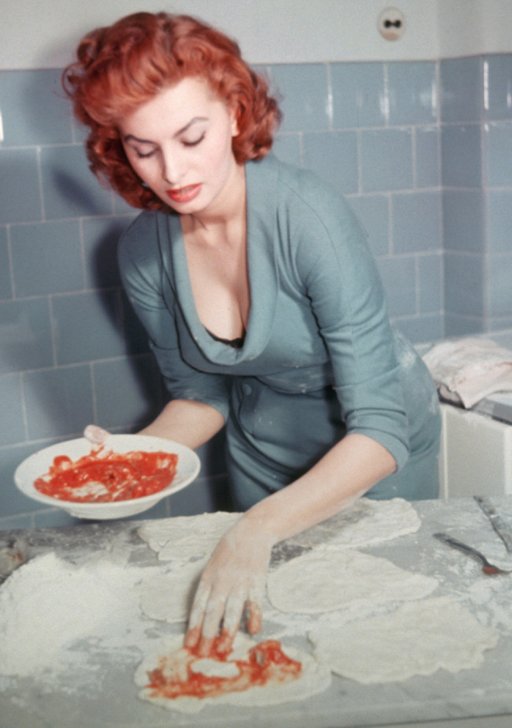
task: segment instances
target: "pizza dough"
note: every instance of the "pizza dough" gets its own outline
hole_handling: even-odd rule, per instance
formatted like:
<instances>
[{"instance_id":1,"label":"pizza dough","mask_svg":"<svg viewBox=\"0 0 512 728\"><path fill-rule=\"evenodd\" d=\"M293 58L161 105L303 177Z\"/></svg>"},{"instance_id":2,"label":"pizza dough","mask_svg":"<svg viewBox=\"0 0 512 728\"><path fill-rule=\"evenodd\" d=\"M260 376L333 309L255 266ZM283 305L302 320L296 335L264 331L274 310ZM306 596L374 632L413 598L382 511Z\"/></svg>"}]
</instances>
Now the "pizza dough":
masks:
<instances>
[{"instance_id":1,"label":"pizza dough","mask_svg":"<svg viewBox=\"0 0 512 728\"><path fill-rule=\"evenodd\" d=\"M242 515L236 513L217 512L212 514L187 517L174 517L148 522L138 529L138 534L158 555L159 560L180 563L209 556L221 538L226 532Z\"/></svg>"},{"instance_id":2,"label":"pizza dough","mask_svg":"<svg viewBox=\"0 0 512 728\"><path fill-rule=\"evenodd\" d=\"M402 605L392 613L345 624L334 630L329 625L314 631L310 636L316 654L337 674L365 684L404 681L416 675L429 675L441 668L453 672L477 667L483 662L483 653L497 644L498 636L494 629L481 625L466 608L450 597L440 597L427 599Z\"/></svg>"},{"instance_id":3,"label":"pizza dough","mask_svg":"<svg viewBox=\"0 0 512 728\"><path fill-rule=\"evenodd\" d=\"M173 669L178 670L186 664L189 658L188 653L182 648L183 635L156 640L135 672L134 680L136 685L140 688L139 697L169 710L174 710L184 713L196 713L208 706L224 704L243 706L266 706L298 700L305 700L327 689L331 683L331 673L329 668L308 654L286 646L282 648L288 656L302 663L302 670L299 678L283 683L267 683L264 687L255 686L245 691L229 693L214 697L206 698L183 697L172 699L161 697L152 697L151 690L147 688L148 673L157 667L162 656L171 656ZM244 635L238 633L231 658L245 659L249 650L256 643ZM217 663L216 669L212 659L197 658L194 664L197 671L207 670L210 674L226 670L225 663Z\"/></svg>"},{"instance_id":4,"label":"pizza dough","mask_svg":"<svg viewBox=\"0 0 512 728\"><path fill-rule=\"evenodd\" d=\"M305 546L327 549L344 547L355 548L383 542L405 535L417 532L421 524L420 518L412 505L404 499L398 498L385 501L379 501L366 498L361 498L346 510L294 538L293 541Z\"/></svg>"},{"instance_id":5,"label":"pizza dough","mask_svg":"<svg viewBox=\"0 0 512 728\"><path fill-rule=\"evenodd\" d=\"M145 577L137 587L140 607L145 615L149 618L174 623L182 622L187 620L196 586L206 562L202 560L178 567L171 571L167 569L154 569L151 574Z\"/></svg>"},{"instance_id":6,"label":"pizza dough","mask_svg":"<svg viewBox=\"0 0 512 728\"><path fill-rule=\"evenodd\" d=\"M267 585L268 597L273 606L281 611L308 614L322 613L347 607L356 608L371 604L418 599L431 593L439 585L435 578L412 573L399 568L386 559L365 554L352 549L325 552L315 549L284 564L269 574Z\"/></svg>"}]
</instances>

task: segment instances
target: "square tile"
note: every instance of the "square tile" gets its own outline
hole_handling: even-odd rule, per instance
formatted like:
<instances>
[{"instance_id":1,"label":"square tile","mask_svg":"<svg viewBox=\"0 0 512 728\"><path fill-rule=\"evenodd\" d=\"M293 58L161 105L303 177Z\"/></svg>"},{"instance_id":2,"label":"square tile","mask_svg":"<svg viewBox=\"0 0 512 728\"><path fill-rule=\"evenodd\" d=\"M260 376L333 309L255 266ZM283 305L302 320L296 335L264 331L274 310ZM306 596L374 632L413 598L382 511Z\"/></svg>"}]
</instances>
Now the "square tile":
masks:
<instances>
[{"instance_id":1,"label":"square tile","mask_svg":"<svg viewBox=\"0 0 512 728\"><path fill-rule=\"evenodd\" d=\"M44 207L46 218L50 220L64 218L112 214L113 208L113 194L110 190L103 187L89 169L84 149L78 145L43 147L41 154L42 178Z\"/></svg>"},{"instance_id":2,"label":"square tile","mask_svg":"<svg viewBox=\"0 0 512 728\"><path fill-rule=\"evenodd\" d=\"M94 363L93 368L97 423L107 429L118 427L127 428L140 427L151 421L160 411L163 405L161 378L153 355L118 359L111 361Z\"/></svg>"},{"instance_id":3,"label":"square tile","mask_svg":"<svg viewBox=\"0 0 512 728\"><path fill-rule=\"evenodd\" d=\"M2 112L4 131L3 145L7 147L65 143L72 141L72 122L71 104L65 95L60 83L60 69L32 69L30 70L13 70L0 72L0 108Z\"/></svg>"},{"instance_id":4,"label":"square tile","mask_svg":"<svg viewBox=\"0 0 512 728\"><path fill-rule=\"evenodd\" d=\"M509 254L493 255L489 256L488 264L489 286L489 315L494 318L499 317L512 317L512 253Z\"/></svg>"},{"instance_id":5,"label":"square tile","mask_svg":"<svg viewBox=\"0 0 512 728\"><path fill-rule=\"evenodd\" d=\"M80 436L85 426L93 420L93 402L90 366L72 366L26 373L23 377L29 435L31 440L64 436L68 437Z\"/></svg>"},{"instance_id":6,"label":"square tile","mask_svg":"<svg viewBox=\"0 0 512 728\"><path fill-rule=\"evenodd\" d=\"M448 187L480 187L482 183L481 129L479 125L454 125L442 127L441 136L442 170L443 186Z\"/></svg>"},{"instance_id":7,"label":"square tile","mask_svg":"<svg viewBox=\"0 0 512 728\"><path fill-rule=\"evenodd\" d=\"M104 217L87 219L82 221L85 270L85 287L94 289L116 287L121 285L117 259L117 249L119 238L133 220L132 216L125 217L103 218Z\"/></svg>"},{"instance_id":8,"label":"square tile","mask_svg":"<svg viewBox=\"0 0 512 728\"><path fill-rule=\"evenodd\" d=\"M388 312L391 317L410 315L417 313L416 306L417 294L415 257L411 256L402 256L398 257L389 257L377 259L378 266L385 290L388 303Z\"/></svg>"},{"instance_id":9,"label":"square tile","mask_svg":"<svg viewBox=\"0 0 512 728\"><path fill-rule=\"evenodd\" d=\"M0 374L48 367L53 365L53 355L52 332L48 302L47 298L32 298L24 300L0 302Z\"/></svg>"},{"instance_id":10,"label":"square tile","mask_svg":"<svg viewBox=\"0 0 512 728\"><path fill-rule=\"evenodd\" d=\"M446 250L465 252L481 252L485 250L484 218L485 218L483 195L481 189L473 190L469 189L463 190L451 190L445 189L443 193L444 246Z\"/></svg>"},{"instance_id":11,"label":"square tile","mask_svg":"<svg viewBox=\"0 0 512 728\"><path fill-rule=\"evenodd\" d=\"M440 134L439 127L430 127L418 126L415 130L415 186L419 188L434 187L439 187L441 184L441 166L440 143Z\"/></svg>"},{"instance_id":12,"label":"square tile","mask_svg":"<svg viewBox=\"0 0 512 728\"><path fill-rule=\"evenodd\" d=\"M361 164L362 188L364 192L381 191L386 191L411 188L413 183L412 164L412 132L408 130L389 129L385 130L365 131L361 132Z\"/></svg>"},{"instance_id":13,"label":"square tile","mask_svg":"<svg viewBox=\"0 0 512 728\"><path fill-rule=\"evenodd\" d=\"M55 295L52 299L52 311L55 333L57 363L63 365L112 358L126 354L126 344L124 340L120 297L118 291L102 290L102 291Z\"/></svg>"},{"instance_id":14,"label":"square tile","mask_svg":"<svg viewBox=\"0 0 512 728\"><path fill-rule=\"evenodd\" d=\"M21 297L49 294L59 292L78 290L83 289L83 270L81 252L79 223L75 221L60 221L46 223L14 225L11 230L11 242L13 273L16 296Z\"/></svg>"},{"instance_id":15,"label":"square tile","mask_svg":"<svg viewBox=\"0 0 512 728\"><path fill-rule=\"evenodd\" d=\"M330 75L333 104L333 129L382 126L386 125L388 114L388 100L384 75L384 65L380 63L332 63L330 67Z\"/></svg>"},{"instance_id":16,"label":"square tile","mask_svg":"<svg viewBox=\"0 0 512 728\"><path fill-rule=\"evenodd\" d=\"M485 110L485 118L492 120L507 119L512 120L512 54L508 53L489 56L484 59L484 77L486 78L487 90L487 102Z\"/></svg>"},{"instance_id":17,"label":"square tile","mask_svg":"<svg viewBox=\"0 0 512 728\"><path fill-rule=\"evenodd\" d=\"M304 166L312 170L320 177L331 184L341 192L346 193L358 191L358 172L357 139L356 134L351 132L325 132L315 134L309 133L304 135Z\"/></svg>"},{"instance_id":18,"label":"square tile","mask_svg":"<svg viewBox=\"0 0 512 728\"><path fill-rule=\"evenodd\" d=\"M443 241L442 236L442 221L441 198L440 192L412 192L392 195L392 248L394 253L406 253L436 250L442 248Z\"/></svg>"},{"instance_id":19,"label":"square tile","mask_svg":"<svg viewBox=\"0 0 512 728\"><path fill-rule=\"evenodd\" d=\"M0 184L0 224L22 222L30 222L42 219L41 194L39 183L39 169L36 149L0 149L0 164L1 176L3 180L8 180L8 184Z\"/></svg>"},{"instance_id":20,"label":"square tile","mask_svg":"<svg viewBox=\"0 0 512 728\"><path fill-rule=\"evenodd\" d=\"M300 133L282 133L275 136L272 150L276 157L283 162L297 166L301 166L302 162L301 141L301 137Z\"/></svg>"},{"instance_id":21,"label":"square tile","mask_svg":"<svg viewBox=\"0 0 512 728\"><path fill-rule=\"evenodd\" d=\"M443 272L443 253L437 254L418 256L418 278L419 310L421 314L436 313L442 314L444 306L444 292L443 287L444 283Z\"/></svg>"},{"instance_id":22,"label":"square tile","mask_svg":"<svg viewBox=\"0 0 512 728\"><path fill-rule=\"evenodd\" d=\"M23 441L26 437L24 407L22 392L21 378L19 374L14 373L0 376L0 401L2 404L0 415L0 447L5 445L14 444Z\"/></svg>"},{"instance_id":23,"label":"square tile","mask_svg":"<svg viewBox=\"0 0 512 728\"><path fill-rule=\"evenodd\" d=\"M485 146L487 154L487 177L488 185L500 187L512 187L512 122L493 122L486 125L484 129Z\"/></svg>"},{"instance_id":24,"label":"square tile","mask_svg":"<svg viewBox=\"0 0 512 728\"><path fill-rule=\"evenodd\" d=\"M440 74L442 91L441 100L441 121L446 122L472 122L480 120L483 112L483 88L482 65L481 56L474 57L442 60L440 66Z\"/></svg>"},{"instance_id":25,"label":"square tile","mask_svg":"<svg viewBox=\"0 0 512 728\"><path fill-rule=\"evenodd\" d=\"M510 190L496 190L490 189L487 193L487 238L489 251L495 253L512 253L512 183Z\"/></svg>"},{"instance_id":26,"label":"square tile","mask_svg":"<svg viewBox=\"0 0 512 728\"><path fill-rule=\"evenodd\" d=\"M416 345L429 343L437 341L444 337L444 317L440 314L433 314L429 315L423 315L400 317L393 322L397 329L412 343Z\"/></svg>"},{"instance_id":27,"label":"square tile","mask_svg":"<svg viewBox=\"0 0 512 728\"><path fill-rule=\"evenodd\" d=\"M387 68L388 74L389 112L389 125L426 124L437 121L438 101L438 94L435 62L397 62L388 64Z\"/></svg>"},{"instance_id":28,"label":"square tile","mask_svg":"<svg viewBox=\"0 0 512 728\"><path fill-rule=\"evenodd\" d=\"M7 227L0 227L0 299L8 299L12 298L13 291L12 286L10 261L7 236Z\"/></svg>"},{"instance_id":29,"label":"square tile","mask_svg":"<svg viewBox=\"0 0 512 728\"><path fill-rule=\"evenodd\" d=\"M481 318L485 317L484 298L485 281L484 276L483 256L464 253L452 253L448 252L445 256L445 289L444 293L445 305L445 310L447 314Z\"/></svg>"},{"instance_id":30,"label":"square tile","mask_svg":"<svg viewBox=\"0 0 512 728\"><path fill-rule=\"evenodd\" d=\"M329 128L329 113L326 66L322 64L315 64L304 63L300 64L290 64L274 65L270 67L273 87L277 92L283 114L283 119L280 127L282 131L321 131Z\"/></svg>"},{"instance_id":31,"label":"square tile","mask_svg":"<svg viewBox=\"0 0 512 728\"><path fill-rule=\"evenodd\" d=\"M41 504L23 494L15 485L14 476L15 471L22 461L37 451L53 443L54 442L39 442L37 443L17 443L0 449L0 513L2 520L7 517L18 516L22 514L29 516L41 508Z\"/></svg>"}]
</instances>

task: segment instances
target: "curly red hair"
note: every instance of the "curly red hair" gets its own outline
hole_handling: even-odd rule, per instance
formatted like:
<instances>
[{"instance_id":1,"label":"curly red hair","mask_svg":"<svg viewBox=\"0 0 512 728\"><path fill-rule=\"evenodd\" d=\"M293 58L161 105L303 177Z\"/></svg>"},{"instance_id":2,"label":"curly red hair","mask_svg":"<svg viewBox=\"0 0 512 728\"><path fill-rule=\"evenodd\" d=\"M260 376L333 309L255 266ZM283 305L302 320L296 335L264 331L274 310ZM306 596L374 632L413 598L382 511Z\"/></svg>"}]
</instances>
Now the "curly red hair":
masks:
<instances>
[{"instance_id":1,"label":"curly red hair","mask_svg":"<svg viewBox=\"0 0 512 728\"><path fill-rule=\"evenodd\" d=\"M63 71L63 87L72 101L75 116L90 129L86 149L92 172L104 179L132 206L156 210L165 208L163 202L150 190L144 187L127 160L118 128L119 120L162 91L186 77L197 77L205 79L213 92L235 111L239 133L233 140L233 153L238 163L264 157L272 147L273 135L281 117L277 102L269 93L267 81L252 70L242 58L238 44L219 31L190 16L159 13L140 12L125 17L110 26L94 30L82 39L77 50L77 60Z\"/></svg>"}]
</instances>

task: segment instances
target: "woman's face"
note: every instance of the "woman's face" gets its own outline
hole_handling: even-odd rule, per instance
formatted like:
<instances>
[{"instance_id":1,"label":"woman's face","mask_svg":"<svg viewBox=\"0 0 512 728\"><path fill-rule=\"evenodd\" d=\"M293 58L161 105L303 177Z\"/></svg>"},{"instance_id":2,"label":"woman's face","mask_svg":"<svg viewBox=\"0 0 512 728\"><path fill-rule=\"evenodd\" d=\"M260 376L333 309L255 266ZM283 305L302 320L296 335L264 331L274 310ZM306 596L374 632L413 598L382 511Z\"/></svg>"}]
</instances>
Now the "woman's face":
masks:
<instances>
[{"instance_id":1,"label":"woman's face","mask_svg":"<svg viewBox=\"0 0 512 728\"><path fill-rule=\"evenodd\" d=\"M195 78L185 78L174 86L163 91L122 120L119 126L125 151L129 161L135 172L162 201L181 214L198 214L221 207L223 196L237 176L238 167L232 151L232 137L237 134L237 126L233 115L227 105L212 94L205 81Z\"/></svg>"}]
</instances>

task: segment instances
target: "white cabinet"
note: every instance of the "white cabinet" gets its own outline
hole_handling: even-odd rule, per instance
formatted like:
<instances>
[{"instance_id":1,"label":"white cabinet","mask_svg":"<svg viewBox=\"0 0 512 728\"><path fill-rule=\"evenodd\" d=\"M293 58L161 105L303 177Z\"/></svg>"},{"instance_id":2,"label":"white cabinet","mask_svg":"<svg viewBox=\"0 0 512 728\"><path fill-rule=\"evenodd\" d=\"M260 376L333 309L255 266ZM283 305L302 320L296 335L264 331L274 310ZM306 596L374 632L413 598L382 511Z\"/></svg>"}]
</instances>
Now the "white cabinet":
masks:
<instances>
[{"instance_id":1,"label":"white cabinet","mask_svg":"<svg viewBox=\"0 0 512 728\"><path fill-rule=\"evenodd\" d=\"M443 428L440 463L440 496L444 498L462 497L476 495L505 495L512 494L512 425L501 422L483 414L468 411L449 405L441 404Z\"/></svg>"}]
</instances>

